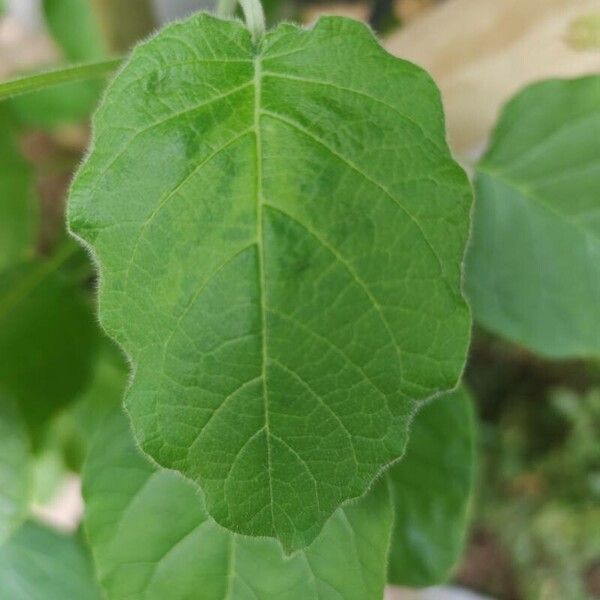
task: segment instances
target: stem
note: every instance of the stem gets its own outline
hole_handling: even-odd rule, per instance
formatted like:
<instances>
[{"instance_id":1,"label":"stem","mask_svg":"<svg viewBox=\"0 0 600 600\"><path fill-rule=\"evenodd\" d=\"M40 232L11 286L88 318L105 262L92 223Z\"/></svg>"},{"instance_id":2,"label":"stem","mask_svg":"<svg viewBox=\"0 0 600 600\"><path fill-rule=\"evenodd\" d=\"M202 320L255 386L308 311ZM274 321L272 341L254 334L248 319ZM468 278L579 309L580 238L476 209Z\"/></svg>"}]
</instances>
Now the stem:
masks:
<instances>
[{"instance_id":1,"label":"stem","mask_svg":"<svg viewBox=\"0 0 600 600\"><path fill-rule=\"evenodd\" d=\"M123 60L119 58L105 61L76 65L36 74L15 79L0 83L0 100L16 96L33 92L65 83L101 78L106 77L117 69Z\"/></svg>"},{"instance_id":2,"label":"stem","mask_svg":"<svg viewBox=\"0 0 600 600\"><path fill-rule=\"evenodd\" d=\"M129 50L135 43L148 36L154 29L156 25L150 0L91 0L96 15L110 52L120 53Z\"/></svg>"},{"instance_id":3,"label":"stem","mask_svg":"<svg viewBox=\"0 0 600 600\"><path fill-rule=\"evenodd\" d=\"M265 17L263 9L260 0L238 0L241 6L244 14L247 28L251 32L253 40L256 44L264 35L266 30Z\"/></svg>"}]
</instances>

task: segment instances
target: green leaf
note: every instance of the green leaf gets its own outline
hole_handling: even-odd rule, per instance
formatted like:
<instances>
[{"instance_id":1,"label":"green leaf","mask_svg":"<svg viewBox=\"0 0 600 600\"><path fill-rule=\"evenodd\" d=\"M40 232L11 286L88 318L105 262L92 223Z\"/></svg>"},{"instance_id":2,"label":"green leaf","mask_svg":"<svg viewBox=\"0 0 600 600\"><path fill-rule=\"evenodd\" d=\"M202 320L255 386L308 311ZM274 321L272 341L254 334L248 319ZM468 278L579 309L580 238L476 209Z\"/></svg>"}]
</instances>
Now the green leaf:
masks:
<instances>
[{"instance_id":1,"label":"green leaf","mask_svg":"<svg viewBox=\"0 0 600 600\"><path fill-rule=\"evenodd\" d=\"M275 540L249 538L234 534L218 526L208 515L196 487L173 472L151 466L135 446L126 418L119 412L107 420L95 439L84 473L83 491L86 504L86 528L100 579L109 600L180 600L199 597L200 589L202 600L274 600L371 600L379 600L383 594L387 554L393 519L390 501L385 479L381 480L367 496L355 504L338 510L309 549L286 558Z\"/></svg>"},{"instance_id":2,"label":"green leaf","mask_svg":"<svg viewBox=\"0 0 600 600\"><path fill-rule=\"evenodd\" d=\"M111 344L104 339L94 367L94 372L89 385L81 396L75 400L68 410L59 418L58 433L62 439L63 450L69 466L72 470L79 472L88 453L90 444L100 425L109 413L121 404L127 381L127 369L124 359L119 351Z\"/></svg>"},{"instance_id":3,"label":"green leaf","mask_svg":"<svg viewBox=\"0 0 600 600\"><path fill-rule=\"evenodd\" d=\"M119 351L111 344L103 340L102 347L95 365L93 378L88 388L72 408L71 413L73 417L77 422L82 436L89 441L107 415L121 403L127 381L127 369L124 359Z\"/></svg>"},{"instance_id":4,"label":"green leaf","mask_svg":"<svg viewBox=\"0 0 600 600\"><path fill-rule=\"evenodd\" d=\"M33 245L35 224L35 205L33 195L33 181L32 170L20 153L18 147L14 117L6 107L0 106L0 185L0 271L23 258Z\"/></svg>"},{"instance_id":5,"label":"green leaf","mask_svg":"<svg viewBox=\"0 0 600 600\"><path fill-rule=\"evenodd\" d=\"M27 430L15 405L8 397L0 394L0 545L26 518L30 499L32 492L32 475L30 459L30 449Z\"/></svg>"},{"instance_id":6,"label":"green leaf","mask_svg":"<svg viewBox=\"0 0 600 600\"><path fill-rule=\"evenodd\" d=\"M0 389L14 398L31 430L37 432L50 416L80 393L88 380L98 335L91 308L91 304L78 284L61 271L61 267L79 251L69 242L51 259L30 261L13 267L0 275Z\"/></svg>"},{"instance_id":7,"label":"green leaf","mask_svg":"<svg viewBox=\"0 0 600 600\"><path fill-rule=\"evenodd\" d=\"M38 91L34 94L27 94L10 100L9 105L22 127L27 128L55 129L66 124L75 123L89 118L97 103L103 88L103 83L95 81L83 81L63 84L59 87L52 87Z\"/></svg>"},{"instance_id":8,"label":"green leaf","mask_svg":"<svg viewBox=\"0 0 600 600\"><path fill-rule=\"evenodd\" d=\"M470 314L460 292L461 262L468 231L470 191L465 175L451 158L444 139L443 117L437 88L423 71L386 53L365 25L343 18L323 18L309 31L286 23L267 35L257 50L243 25L202 14L170 27L137 50L112 85L95 119L94 149L75 180L69 207L70 227L94 249L101 269L100 318L107 331L123 346L135 366L135 377L126 400L139 443L159 464L177 470L203 487L209 513L224 527L246 534L277 537L288 552L307 546L342 502L362 495L385 466L403 453L409 420L418 401L455 385L462 369L469 338Z\"/></svg>"},{"instance_id":9,"label":"green leaf","mask_svg":"<svg viewBox=\"0 0 600 600\"><path fill-rule=\"evenodd\" d=\"M554 80L535 84L519 94L504 109L489 149L477 168L476 188L477 195L472 244L468 258L466 283L476 319L481 325L542 355L554 358L600 356L600 199L598 193L598 180L600 176L600 77L594 76L575 80Z\"/></svg>"},{"instance_id":10,"label":"green leaf","mask_svg":"<svg viewBox=\"0 0 600 600\"><path fill-rule=\"evenodd\" d=\"M79 81L72 81L57 88L41 89L36 94L23 96L13 99L10 103L23 126L32 127L53 128L68 123L80 121L88 118L96 105L104 86L103 82L81 77ZM50 34L61 50L68 63L82 63L106 60L108 53L104 43L99 24L94 14L93 3L88 0L44 0L43 8Z\"/></svg>"},{"instance_id":11,"label":"green leaf","mask_svg":"<svg viewBox=\"0 0 600 600\"><path fill-rule=\"evenodd\" d=\"M93 3L88 0L43 0L43 10L49 30L53 38L57 41L63 52L66 59L73 62L101 60L107 56L108 50L103 38L99 22L93 10Z\"/></svg>"},{"instance_id":12,"label":"green leaf","mask_svg":"<svg viewBox=\"0 0 600 600\"><path fill-rule=\"evenodd\" d=\"M404 459L389 470L389 475L395 510L395 518L389 563L389 580L393 583L413 587L423 587L446 581L462 550L466 529L468 508L472 490L474 471L474 418L471 399L463 388L432 401L419 411L412 426L410 439Z\"/></svg>"},{"instance_id":13,"label":"green leaf","mask_svg":"<svg viewBox=\"0 0 600 600\"><path fill-rule=\"evenodd\" d=\"M28 522L20 528L0 550L0 597L5 600L101 600L101 593L94 579L93 573L88 555L81 541L75 537L63 535L33 522Z\"/></svg>"},{"instance_id":14,"label":"green leaf","mask_svg":"<svg viewBox=\"0 0 600 600\"><path fill-rule=\"evenodd\" d=\"M98 62L67 66L6 81L0 83L0 100L36 92L57 86L62 86L63 93L65 84L105 77L113 72L121 63L122 59L112 59Z\"/></svg>"}]
</instances>

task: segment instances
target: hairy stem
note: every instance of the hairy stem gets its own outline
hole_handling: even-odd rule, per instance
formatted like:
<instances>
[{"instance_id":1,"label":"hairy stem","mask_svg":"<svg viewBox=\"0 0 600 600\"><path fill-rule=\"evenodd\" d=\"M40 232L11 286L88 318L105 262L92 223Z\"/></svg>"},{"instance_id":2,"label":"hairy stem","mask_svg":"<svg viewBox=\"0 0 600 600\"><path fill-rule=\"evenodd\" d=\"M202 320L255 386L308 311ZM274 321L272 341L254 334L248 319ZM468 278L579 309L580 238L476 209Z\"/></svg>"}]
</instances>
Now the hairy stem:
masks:
<instances>
[{"instance_id":1,"label":"hairy stem","mask_svg":"<svg viewBox=\"0 0 600 600\"><path fill-rule=\"evenodd\" d=\"M264 11L260 0L238 0L242 8L247 28L251 33L255 43L259 41L264 36L266 28Z\"/></svg>"},{"instance_id":2,"label":"hairy stem","mask_svg":"<svg viewBox=\"0 0 600 600\"><path fill-rule=\"evenodd\" d=\"M7 81L0 83L0 100L37 91L43 89L65 83L101 78L105 77L115 71L123 60L119 58L100 62L76 65L65 67L55 70L44 72Z\"/></svg>"}]
</instances>

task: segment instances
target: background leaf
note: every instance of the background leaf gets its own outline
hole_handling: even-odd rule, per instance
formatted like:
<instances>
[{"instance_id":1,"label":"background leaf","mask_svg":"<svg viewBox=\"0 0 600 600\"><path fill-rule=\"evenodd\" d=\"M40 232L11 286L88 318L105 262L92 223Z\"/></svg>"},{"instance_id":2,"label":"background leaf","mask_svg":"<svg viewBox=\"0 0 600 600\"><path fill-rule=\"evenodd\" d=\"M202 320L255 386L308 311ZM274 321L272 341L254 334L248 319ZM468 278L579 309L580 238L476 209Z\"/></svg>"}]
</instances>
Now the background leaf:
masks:
<instances>
[{"instance_id":1,"label":"background leaf","mask_svg":"<svg viewBox=\"0 0 600 600\"><path fill-rule=\"evenodd\" d=\"M101 600L100 591L95 581L88 556L82 542L76 537L63 535L33 522L27 522L0 549L0 580L2 584L0 596L3 600Z\"/></svg>"},{"instance_id":2,"label":"background leaf","mask_svg":"<svg viewBox=\"0 0 600 600\"><path fill-rule=\"evenodd\" d=\"M95 440L84 474L84 495L86 502L86 526L101 581L110 600L141 598L148 600L181 600L196 596L201 589L202 600L241 599L266 600L323 600L343 598L347 600L378 600L382 597L385 574L386 557L393 520L392 509L385 480L381 480L371 492L357 503L337 511L310 548L289 558L283 556L280 546L273 540L249 538L234 534L218 526L206 513L202 499L194 485L173 472L158 469L150 465L135 446L126 418L119 412L106 421Z\"/></svg>"},{"instance_id":3,"label":"background leaf","mask_svg":"<svg viewBox=\"0 0 600 600\"><path fill-rule=\"evenodd\" d=\"M31 168L19 152L14 115L4 106L0 105L0 167L0 241L0 271L23 258L33 246L36 213L33 193L34 189L33 175Z\"/></svg>"},{"instance_id":4,"label":"background leaf","mask_svg":"<svg viewBox=\"0 0 600 600\"><path fill-rule=\"evenodd\" d=\"M43 10L49 30L52 36L59 44L67 60L73 62L83 62L100 60L106 57L108 53L108 49L102 35L101 29L93 9L94 3L87 0L43 0Z\"/></svg>"},{"instance_id":5,"label":"background leaf","mask_svg":"<svg viewBox=\"0 0 600 600\"><path fill-rule=\"evenodd\" d=\"M103 338L95 363L93 375L87 387L81 396L77 398L65 413L59 417L58 428L67 465L76 472L80 472L94 436L107 415L121 405L127 382L127 367L120 351L111 343Z\"/></svg>"},{"instance_id":6,"label":"background leaf","mask_svg":"<svg viewBox=\"0 0 600 600\"><path fill-rule=\"evenodd\" d=\"M67 124L75 123L87 119L93 110L98 100L104 83L96 81L84 81L65 84L55 88L49 88L13 98L6 101L21 126L28 128L54 129Z\"/></svg>"},{"instance_id":7,"label":"background leaf","mask_svg":"<svg viewBox=\"0 0 600 600\"><path fill-rule=\"evenodd\" d=\"M420 410L414 421L406 454L401 461L390 469L389 475L395 512L394 530L389 559L389 580L393 583L414 587L423 587L446 581L462 550L467 523L467 510L471 496L474 473L474 419L472 403L466 391L462 389L433 400Z\"/></svg>"},{"instance_id":8,"label":"background leaf","mask_svg":"<svg viewBox=\"0 0 600 600\"><path fill-rule=\"evenodd\" d=\"M107 57L108 51L98 19L94 12L93 3L88 0L44 0L43 7L45 19L50 34L62 52L66 63L95 62ZM105 85L101 80L75 82L39 91L34 94L20 96L9 101L12 108L21 123L28 127L55 128L62 125L87 119L93 110Z\"/></svg>"},{"instance_id":9,"label":"background leaf","mask_svg":"<svg viewBox=\"0 0 600 600\"><path fill-rule=\"evenodd\" d=\"M30 458L30 447L27 430L13 402L7 397L0 393L0 545L26 518L30 499L32 492L32 476Z\"/></svg>"},{"instance_id":10,"label":"background leaf","mask_svg":"<svg viewBox=\"0 0 600 600\"><path fill-rule=\"evenodd\" d=\"M31 430L37 433L52 414L79 394L89 379L91 364L99 334L92 312L92 306L78 282L72 280L67 272L60 271L71 257L76 261L79 251L70 241L50 259L32 261L15 266L0 275L0 389L14 398Z\"/></svg>"},{"instance_id":11,"label":"background leaf","mask_svg":"<svg viewBox=\"0 0 600 600\"><path fill-rule=\"evenodd\" d=\"M470 316L460 291L461 260L468 231L470 191L464 174L452 160L445 142L439 94L427 74L385 53L366 26L346 19L324 17L309 31L286 24L267 34L258 55L244 26L202 14L170 27L134 51L130 62L116 79L96 117L94 149L73 185L69 221L74 231L93 246L102 269L100 320L128 352L137 370L126 401L142 448L163 466L177 469L203 487L209 512L221 524L240 533L278 537L289 552L308 545L341 502L362 495L383 467L403 452L409 418L418 400L455 385L463 365L469 337Z\"/></svg>"},{"instance_id":12,"label":"background leaf","mask_svg":"<svg viewBox=\"0 0 600 600\"><path fill-rule=\"evenodd\" d=\"M600 171L600 77L594 76L573 80L553 80L535 84L519 94L505 107L488 151L477 168L476 188L477 196L473 234L467 265L467 289L477 321L483 326L542 355L556 358L569 357L600 356L600 200L598 196L598 181Z\"/></svg>"}]
</instances>

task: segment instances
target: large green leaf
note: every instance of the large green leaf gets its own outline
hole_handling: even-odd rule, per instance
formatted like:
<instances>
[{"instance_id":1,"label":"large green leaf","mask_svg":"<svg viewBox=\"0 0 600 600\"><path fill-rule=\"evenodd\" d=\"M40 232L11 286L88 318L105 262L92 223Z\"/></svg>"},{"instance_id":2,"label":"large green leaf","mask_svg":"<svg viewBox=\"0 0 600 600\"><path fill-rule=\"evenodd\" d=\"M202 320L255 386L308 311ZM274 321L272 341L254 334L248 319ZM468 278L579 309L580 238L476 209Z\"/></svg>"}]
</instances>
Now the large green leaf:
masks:
<instances>
[{"instance_id":1,"label":"large green leaf","mask_svg":"<svg viewBox=\"0 0 600 600\"><path fill-rule=\"evenodd\" d=\"M60 270L79 249L68 243L51 259L39 259L17 265L0 275L0 389L15 399L27 423L33 431L37 431L53 412L73 399L83 388L88 380L97 339L97 327L93 317L91 304L69 273Z\"/></svg>"},{"instance_id":2,"label":"large green leaf","mask_svg":"<svg viewBox=\"0 0 600 600\"><path fill-rule=\"evenodd\" d=\"M508 104L503 112L488 151L477 168L477 197L472 245L467 262L467 288L476 318L482 325L543 355L555 357L600 356L600 77L595 76L574 80L556 80L539 83L527 88Z\"/></svg>"},{"instance_id":3,"label":"large green leaf","mask_svg":"<svg viewBox=\"0 0 600 600\"><path fill-rule=\"evenodd\" d=\"M84 495L86 502L86 527L101 582L110 600L180 600L194 598L205 600L329 600L380 600L385 580L386 558L393 520L392 509L385 480L380 481L368 495L355 504L338 510L309 549L287 558L276 541L239 536L218 526L208 515L196 487L173 472L151 466L135 446L126 418L118 413L107 420L95 439L84 473Z\"/></svg>"},{"instance_id":4,"label":"large green leaf","mask_svg":"<svg viewBox=\"0 0 600 600\"><path fill-rule=\"evenodd\" d=\"M0 599L5 600L101 600L102 596L94 577L90 559L81 541L77 537L63 535L33 522L27 522L0 549Z\"/></svg>"},{"instance_id":5,"label":"large green leaf","mask_svg":"<svg viewBox=\"0 0 600 600\"><path fill-rule=\"evenodd\" d=\"M32 494L32 472L30 458L30 447L26 428L16 407L10 398L0 394L0 545L25 518L27 514L30 498Z\"/></svg>"},{"instance_id":6,"label":"large green leaf","mask_svg":"<svg viewBox=\"0 0 600 600\"><path fill-rule=\"evenodd\" d=\"M32 170L23 157L19 153L13 116L7 108L0 105L0 270L23 258L32 247L34 238L35 216L33 192L33 181Z\"/></svg>"},{"instance_id":7,"label":"large green leaf","mask_svg":"<svg viewBox=\"0 0 600 600\"><path fill-rule=\"evenodd\" d=\"M427 586L442 582L448 577L462 550L466 530L467 514L472 488L474 472L474 422L471 399L463 388L434 400L421 409L415 418L407 451L401 462L391 468L389 475L395 512L395 518L389 563L389 578L391 582L414 587Z\"/></svg>"},{"instance_id":8,"label":"large green leaf","mask_svg":"<svg viewBox=\"0 0 600 600\"><path fill-rule=\"evenodd\" d=\"M347 19L323 18L309 31L286 23L267 35L258 49L253 47L249 32L239 23L202 14L170 27L137 50L111 87L95 119L94 149L74 182L69 209L70 227L93 248L101 268L100 321L125 348L135 366L135 376L126 401L140 445L161 465L179 470L203 487L209 512L221 524L240 533L278 537L288 552L308 545L343 501L363 495L382 468L402 454L416 401L454 386L463 367L471 320L460 290L461 260L468 231L470 190L464 174L451 158L445 140L439 93L425 72L384 52L366 26Z\"/></svg>"}]
</instances>

